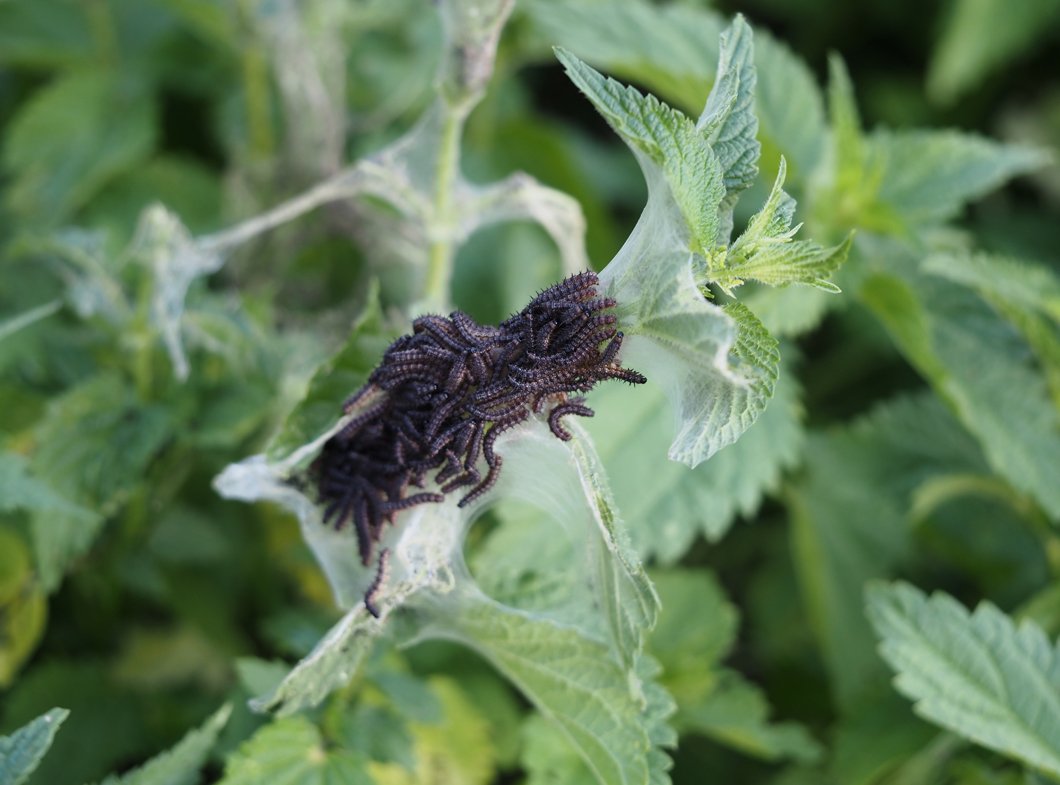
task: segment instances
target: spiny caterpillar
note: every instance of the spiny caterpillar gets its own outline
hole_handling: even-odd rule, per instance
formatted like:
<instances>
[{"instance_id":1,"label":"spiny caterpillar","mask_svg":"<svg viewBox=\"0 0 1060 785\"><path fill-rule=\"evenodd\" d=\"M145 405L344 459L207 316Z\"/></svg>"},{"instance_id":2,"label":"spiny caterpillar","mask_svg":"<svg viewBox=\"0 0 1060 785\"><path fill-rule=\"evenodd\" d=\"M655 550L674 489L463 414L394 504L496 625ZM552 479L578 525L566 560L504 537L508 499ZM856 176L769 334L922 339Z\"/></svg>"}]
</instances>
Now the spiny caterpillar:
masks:
<instances>
[{"instance_id":1,"label":"spiny caterpillar","mask_svg":"<svg viewBox=\"0 0 1060 785\"><path fill-rule=\"evenodd\" d=\"M616 316L606 312L616 304L613 299L597 297L598 278L594 272L582 272L540 292L523 310L497 326L481 326L459 310L446 317L428 314L413 321L413 334L400 337L390 346L364 386L344 402L346 415L360 405L364 409L327 442L309 470L325 513L322 520L338 529L353 521L362 563L368 565L386 523L392 523L396 513L422 503L439 502L456 489L467 489L458 506L466 506L489 490L498 478L503 459L493 449L499 435L545 410L552 434L565 441L572 437L560 421L565 415L593 416L578 393L588 392L599 380L616 379L639 385L647 380L638 372L619 366L618 355L624 335L616 329ZM423 490L432 471L436 490ZM485 477L479 469L480 458L486 462Z\"/></svg>"}]
</instances>

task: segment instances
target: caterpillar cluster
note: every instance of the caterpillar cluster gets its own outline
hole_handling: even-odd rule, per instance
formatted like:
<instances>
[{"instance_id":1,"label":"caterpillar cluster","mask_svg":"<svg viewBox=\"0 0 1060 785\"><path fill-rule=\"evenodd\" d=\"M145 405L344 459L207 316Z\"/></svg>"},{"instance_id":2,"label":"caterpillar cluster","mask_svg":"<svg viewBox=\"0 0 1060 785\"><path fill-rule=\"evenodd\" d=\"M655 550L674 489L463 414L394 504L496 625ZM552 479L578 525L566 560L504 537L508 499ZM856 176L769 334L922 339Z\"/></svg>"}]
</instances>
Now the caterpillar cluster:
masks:
<instances>
[{"instance_id":1,"label":"caterpillar cluster","mask_svg":"<svg viewBox=\"0 0 1060 785\"><path fill-rule=\"evenodd\" d=\"M597 274L583 271L541 292L521 311L498 326L481 326L459 310L446 317L428 314L413 321L413 333L399 338L390 346L364 386L344 402L344 412L364 409L326 443L310 469L324 513L323 521L339 529L353 522L362 562L367 566L385 525L400 511L419 504L443 501L444 495L464 488L459 506L467 505L489 490L498 478L503 458L493 450L499 434L546 410L551 433L564 441L572 438L560 420L567 415L593 416L578 393L588 392L599 380L616 379L639 385L647 380L638 372L619 366L618 355L623 337L615 325L614 299L597 297ZM432 472L436 490L424 490Z\"/></svg>"}]
</instances>

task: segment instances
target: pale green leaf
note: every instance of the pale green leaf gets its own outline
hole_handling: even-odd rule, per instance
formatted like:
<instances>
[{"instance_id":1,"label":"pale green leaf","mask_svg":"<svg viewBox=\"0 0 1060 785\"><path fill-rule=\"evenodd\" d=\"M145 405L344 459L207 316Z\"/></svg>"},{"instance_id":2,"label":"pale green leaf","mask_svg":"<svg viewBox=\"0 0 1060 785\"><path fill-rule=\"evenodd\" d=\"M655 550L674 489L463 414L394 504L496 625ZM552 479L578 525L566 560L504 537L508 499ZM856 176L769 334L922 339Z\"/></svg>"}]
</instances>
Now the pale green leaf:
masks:
<instances>
[{"instance_id":1,"label":"pale green leaf","mask_svg":"<svg viewBox=\"0 0 1060 785\"><path fill-rule=\"evenodd\" d=\"M948 104L980 83L984 78L1010 62L1025 57L1036 45L1046 40L1060 14L1060 2L1053 0L958 0L952 4L938 43L932 55L927 78L927 88L931 97Z\"/></svg>"},{"instance_id":2,"label":"pale green leaf","mask_svg":"<svg viewBox=\"0 0 1060 785\"><path fill-rule=\"evenodd\" d=\"M152 102L136 95L115 71L84 69L60 77L35 93L11 121L3 147L3 161L14 177L7 198L12 208L21 214L58 222L83 205L107 182L117 174L128 170L147 157L155 143L156 119Z\"/></svg>"},{"instance_id":3,"label":"pale green leaf","mask_svg":"<svg viewBox=\"0 0 1060 785\"><path fill-rule=\"evenodd\" d=\"M659 623L650 635L650 650L663 666L662 683L677 700L679 712L705 701L717 685L719 663L730 654L738 633L739 615L737 608L729 601L713 573L703 569L672 568L652 572L664 608Z\"/></svg>"},{"instance_id":4,"label":"pale green leaf","mask_svg":"<svg viewBox=\"0 0 1060 785\"><path fill-rule=\"evenodd\" d=\"M955 410L962 423L977 437L993 469L1018 489L1032 496L1052 518L1060 518L1060 489L1053 468L1060 464L1060 413L1052 403L1049 390L1020 335L973 292L940 279L907 272L904 277L878 274L867 281L860 295L883 322L905 354ZM897 256L889 263L896 269L900 260Z\"/></svg>"},{"instance_id":5,"label":"pale green leaf","mask_svg":"<svg viewBox=\"0 0 1060 785\"><path fill-rule=\"evenodd\" d=\"M456 605L448 604L450 613L436 613L420 635L425 638L444 638L458 641L480 652L567 736L602 785L646 785L649 781L651 742L644 713L646 706L642 684L618 664L606 645L579 633L576 629L534 615L501 606L480 595L465 593Z\"/></svg>"},{"instance_id":6,"label":"pale green leaf","mask_svg":"<svg viewBox=\"0 0 1060 785\"><path fill-rule=\"evenodd\" d=\"M988 468L972 439L933 395L893 400L848 427L810 436L805 449L805 473L789 495L795 565L807 614L831 675L836 703L842 708L854 707L881 671L859 597L867 580L889 576L906 555L909 544L908 515L914 492L928 479L945 473L988 474Z\"/></svg>"},{"instance_id":7,"label":"pale green leaf","mask_svg":"<svg viewBox=\"0 0 1060 785\"><path fill-rule=\"evenodd\" d=\"M727 292L748 279L774 286L796 283L807 284L835 294L840 289L826 279L846 260L854 236L848 235L845 241L832 248L825 248L812 241L795 241L794 237L801 225L792 226L796 203L782 188L787 172L786 162L782 156L777 176L770 194L760 211L751 218L745 230L730 246L708 255L704 281L716 283Z\"/></svg>"},{"instance_id":8,"label":"pale green leaf","mask_svg":"<svg viewBox=\"0 0 1060 785\"><path fill-rule=\"evenodd\" d=\"M1051 160L1044 149L999 143L979 136L953 131L917 131L878 131L870 137L872 152L881 169L878 194L879 201L910 224L917 225L942 222L957 215L966 204L994 190L1014 177L1036 171Z\"/></svg>"},{"instance_id":9,"label":"pale green leaf","mask_svg":"<svg viewBox=\"0 0 1060 785\"><path fill-rule=\"evenodd\" d=\"M369 652L381 630L378 620L371 617L361 604L350 611L317 643L312 652L297 664L276 687L266 694L256 698L250 703L253 710L287 715L317 705L331 692L345 685L355 674Z\"/></svg>"},{"instance_id":10,"label":"pale green leaf","mask_svg":"<svg viewBox=\"0 0 1060 785\"><path fill-rule=\"evenodd\" d=\"M714 80L719 56L719 37L725 28L725 19L711 9L684 4L653 5L642 0L534 0L520 5L543 41L572 50L587 61L649 89L689 112L699 111ZM798 177L805 178L815 167L823 149L825 127L822 95L809 68L784 45L764 31L755 31L754 59L758 76L756 102L762 137L791 160Z\"/></svg>"},{"instance_id":11,"label":"pale green leaf","mask_svg":"<svg viewBox=\"0 0 1060 785\"><path fill-rule=\"evenodd\" d=\"M101 785L193 785L201 781L200 772L217 740L219 734L226 724L231 712L231 706L225 705L204 722L202 726L191 731L174 747L152 759L142 766L120 776L109 776Z\"/></svg>"},{"instance_id":12,"label":"pale green leaf","mask_svg":"<svg viewBox=\"0 0 1060 785\"><path fill-rule=\"evenodd\" d=\"M720 228L716 237L724 244L732 234L732 211L741 192L747 189L757 177L760 145L757 139L758 119L754 110L756 79L756 69L754 63L754 48L751 29L741 15L737 15L729 28L721 35L719 59L713 87L696 125L705 134L722 170L725 193L719 208Z\"/></svg>"},{"instance_id":13,"label":"pale green leaf","mask_svg":"<svg viewBox=\"0 0 1060 785\"><path fill-rule=\"evenodd\" d=\"M66 709L54 708L8 736L0 737L0 785L21 785L34 771L49 748L58 729L69 713Z\"/></svg>"},{"instance_id":14,"label":"pale green leaf","mask_svg":"<svg viewBox=\"0 0 1060 785\"><path fill-rule=\"evenodd\" d=\"M823 320L831 308L842 303L841 298L833 298L826 290L803 287L774 287L752 283L741 294L741 301L758 317L769 332L779 338L797 337L813 329Z\"/></svg>"},{"instance_id":15,"label":"pale green leaf","mask_svg":"<svg viewBox=\"0 0 1060 785\"><path fill-rule=\"evenodd\" d=\"M304 716L293 716L277 720L261 728L228 759L220 785L276 785L283 783L302 785L376 785L368 772L368 764L360 755L328 745L319 729Z\"/></svg>"},{"instance_id":16,"label":"pale green leaf","mask_svg":"<svg viewBox=\"0 0 1060 785\"><path fill-rule=\"evenodd\" d=\"M623 250L628 255L617 257L601 276L608 294L619 301L620 322L628 337L623 349L624 364L641 371L665 389L676 413L676 433L669 450L670 458L694 467L736 440L763 412L772 394L778 372L779 354L776 343L749 311L736 302L721 309L705 300L694 283L687 257L676 251L635 267L633 261L650 241L643 231L636 231ZM650 202L642 222L646 227L658 220L654 211L662 208Z\"/></svg>"},{"instance_id":17,"label":"pale green leaf","mask_svg":"<svg viewBox=\"0 0 1060 785\"><path fill-rule=\"evenodd\" d=\"M597 415L586 424L605 465L615 497L640 555L669 563L681 558L699 534L713 542L722 539L739 516L750 517L757 511L765 495L778 489L782 472L798 462L804 440L796 379L790 369L782 369L771 402L758 420L734 443L694 469L676 462L659 462L658 457L666 452L672 418L661 390L652 385L635 388L622 385L601 386L589 399ZM650 484L642 479L651 476Z\"/></svg>"},{"instance_id":18,"label":"pale green leaf","mask_svg":"<svg viewBox=\"0 0 1060 785\"><path fill-rule=\"evenodd\" d=\"M558 782L567 785L597 785L597 780L584 761L558 728L539 715L535 714L530 716L522 726L522 746L521 763L527 774L525 785L553 785Z\"/></svg>"},{"instance_id":19,"label":"pale green leaf","mask_svg":"<svg viewBox=\"0 0 1060 785\"><path fill-rule=\"evenodd\" d=\"M881 654L896 672L895 686L915 703L916 712L927 719L966 738L1056 776L1060 776L1060 650L1029 620L1017 625L994 605L983 601L972 614L951 597L937 592L929 598L910 585L900 583L873 587L867 592L869 616L881 640Z\"/></svg>"},{"instance_id":20,"label":"pale green leaf","mask_svg":"<svg viewBox=\"0 0 1060 785\"><path fill-rule=\"evenodd\" d=\"M704 254L720 239L720 211L726 192L722 165L703 132L684 114L663 104L651 95L644 96L635 89L606 78L566 51L558 48L557 55L571 79L585 94L613 128L639 157L643 167L653 165L659 169L677 207L683 217L691 250Z\"/></svg>"}]
</instances>

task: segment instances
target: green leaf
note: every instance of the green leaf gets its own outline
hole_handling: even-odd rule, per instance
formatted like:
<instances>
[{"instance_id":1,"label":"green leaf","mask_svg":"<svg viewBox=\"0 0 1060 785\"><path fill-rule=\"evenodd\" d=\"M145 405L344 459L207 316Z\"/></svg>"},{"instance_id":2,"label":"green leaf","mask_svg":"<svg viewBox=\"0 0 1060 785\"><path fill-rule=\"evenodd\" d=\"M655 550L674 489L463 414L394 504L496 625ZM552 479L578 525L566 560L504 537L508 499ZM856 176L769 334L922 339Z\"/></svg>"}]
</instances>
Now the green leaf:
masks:
<instances>
[{"instance_id":1,"label":"green leaf","mask_svg":"<svg viewBox=\"0 0 1060 785\"><path fill-rule=\"evenodd\" d=\"M70 563L90 546L106 516L113 514L142 479L144 471L172 434L174 413L160 404L142 405L124 379L116 375L102 374L74 388L50 404L46 415L35 430L36 448L30 464L33 474L75 505L69 509L38 509L31 515L31 529L39 574L46 589L54 590Z\"/></svg>"},{"instance_id":2,"label":"green leaf","mask_svg":"<svg viewBox=\"0 0 1060 785\"><path fill-rule=\"evenodd\" d=\"M1038 358L1038 365L1046 380L1055 406L1060 410L1060 279L1047 267L1013 258L986 254L963 255L937 254L927 258L921 267L925 272L974 289L1006 319L1018 329Z\"/></svg>"},{"instance_id":3,"label":"green leaf","mask_svg":"<svg viewBox=\"0 0 1060 785\"><path fill-rule=\"evenodd\" d=\"M923 271L972 288L988 299L1046 316L1056 323L1060 323L1060 277L1046 266L1014 258L982 253L969 255L937 254L926 259L923 264Z\"/></svg>"},{"instance_id":4,"label":"green leaf","mask_svg":"<svg viewBox=\"0 0 1060 785\"><path fill-rule=\"evenodd\" d=\"M757 176L760 145L757 140L758 120L754 110L756 79L752 33L743 16L738 14L728 29L721 35L719 60L713 87L696 125L706 136L722 170L725 193L719 208L720 229L717 234L719 241L727 242L732 230L732 211L741 192L752 185Z\"/></svg>"},{"instance_id":5,"label":"green leaf","mask_svg":"<svg viewBox=\"0 0 1060 785\"><path fill-rule=\"evenodd\" d=\"M566 785L596 785L597 780L586 764L556 726L549 723L538 714L533 714L522 725L522 748L521 763L527 774L525 785L552 785L557 782Z\"/></svg>"},{"instance_id":6,"label":"green leaf","mask_svg":"<svg viewBox=\"0 0 1060 785\"><path fill-rule=\"evenodd\" d=\"M639 265L633 261L650 241L644 232L636 232L625 248L630 253L613 261L602 276L608 294L619 301L620 323L628 338L623 347L624 364L642 371L665 389L677 414L677 432L668 451L670 458L694 467L737 439L763 412L772 394L778 372L779 356L776 342L746 308L735 302L721 309L707 302L695 286L686 256L674 252ZM656 221L653 204L649 201L648 216L641 219L645 226Z\"/></svg>"},{"instance_id":7,"label":"green leaf","mask_svg":"<svg viewBox=\"0 0 1060 785\"><path fill-rule=\"evenodd\" d=\"M330 785L335 782L350 785L374 785L373 778L369 775L366 761L358 754L329 746L316 726L303 716L293 716L277 720L260 729L229 758L220 785L260 785L264 783L296 783L300 785Z\"/></svg>"},{"instance_id":8,"label":"green leaf","mask_svg":"<svg viewBox=\"0 0 1060 785\"><path fill-rule=\"evenodd\" d=\"M682 557L699 534L714 542L724 537L739 516L750 517L756 512L765 496L779 487L782 471L794 466L801 455L804 440L797 382L791 369L781 370L774 397L760 418L734 443L694 469L675 462L659 462L657 457L665 452L670 439L671 416L661 390L653 385L640 388L608 384L593 392L590 402L597 415L586 424L600 454L617 501L639 555L670 563ZM653 478L650 484L643 483L646 476Z\"/></svg>"},{"instance_id":9,"label":"green leaf","mask_svg":"<svg viewBox=\"0 0 1060 785\"><path fill-rule=\"evenodd\" d=\"M8 736L0 737L0 785L21 785L37 767L50 746L59 727L69 713L66 709L54 708Z\"/></svg>"},{"instance_id":10,"label":"green leaf","mask_svg":"<svg viewBox=\"0 0 1060 785\"><path fill-rule=\"evenodd\" d=\"M812 241L794 241L794 236L802 224L791 227L796 205L794 200L782 190L787 168L783 156L773 188L762 209L751 218L745 230L728 248L720 249L708 255L705 280L716 284L727 292L744 283L744 278L775 286L781 286L793 283L807 284L831 293L839 293L838 286L826 280L846 260L853 238L852 233L840 244L832 248L825 248Z\"/></svg>"},{"instance_id":11,"label":"green leaf","mask_svg":"<svg viewBox=\"0 0 1060 785\"><path fill-rule=\"evenodd\" d=\"M642 167L653 165L659 169L676 205L683 216L691 250L704 254L719 240L720 222L719 214L726 191L722 165L703 132L684 114L661 103L653 95L644 96L636 90L603 76L565 50L557 49L557 56L571 78L642 162ZM724 124L727 114L716 121ZM735 141L729 155L735 155Z\"/></svg>"},{"instance_id":12,"label":"green leaf","mask_svg":"<svg viewBox=\"0 0 1060 785\"><path fill-rule=\"evenodd\" d=\"M724 28L724 19L714 12L682 5L655 6L640 0L531 0L519 8L527 15L543 42L575 51L582 57L624 77L644 85L691 111L701 107L713 78L713 68L718 58L718 39Z\"/></svg>"},{"instance_id":13,"label":"green leaf","mask_svg":"<svg viewBox=\"0 0 1060 785\"><path fill-rule=\"evenodd\" d=\"M419 637L452 639L478 651L512 682L548 719L557 725L589 766L600 783L610 785L646 785L650 778L652 741L648 731L652 724L642 714L647 708L642 684L618 664L606 645L585 636L569 626L499 605L482 596L465 593L448 613L436 613Z\"/></svg>"},{"instance_id":14,"label":"green leaf","mask_svg":"<svg viewBox=\"0 0 1060 785\"><path fill-rule=\"evenodd\" d=\"M112 775L100 785L192 785L201 781L199 774L217 740L219 734L226 724L232 709L226 704L213 715L200 727L191 731L173 748L157 756L142 766L120 776Z\"/></svg>"},{"instance_id":15,"label":"green leaf","mask_svg":"<svg viewBox=\"0 0 1060 785\"><path fill-rule=\"evenodd\" d=\"M805 450L805 473L789 495L789 508L792 519L792 546L805 609L831 675L835 701L841 709L854 707L881 671L873 646L859 597L867 581L889 576L907 554L909 543L908 515L916 489L936 475L954 473L988 476L989 470L974 442L933 395L890 401L848 427L811 435Z\"/></svg>"},{"instance_id":16,"label":"green leaf","mask_svg":"<svg viewBox=\"0 0 1060 785\"><path fill-rule=\"evenodd\" d=\"M825 149L826 129L823 95L814 75L806 63L783 43L774 39L765 29L755 33L755 60L758 76L756 105L763 137L768 138L770 144L792 163L794 177L804 184L816 168Z\"/></svg>"},{"instance_id":17,"label":"green leaf","mask_svg":"<svg viewBox=\"0 0 1060 785\"><path fill-rule=\"evenodd\" d=\"M628 338L624 360L664 386L677 412L678 432L669 451L670 458L694 466L733 441L759 416L773 392L779 356L775 341L747 309L734 303L721 310L705 301L692 276L689 252L707 252L719 239L721 201L725 193L720 164L706 140L684 115L598 74L568 53L558 52L570 75L633 150L648 182L649 201L629 240L601 276L602 289L617 301L618 321ZM752 81L728 79L729 98L719 97L708 114L724 124L740 94ZM749 45L736 22L732 39L741 51ZM736 134L731 151L754 142Z\"/></svg>"},{"instance_id":18,"label":"green leaf","mask_svg":"<svg viewBox=\"0 0 1060 785\"><path fill-rule=\"evenodd\" d=\"M760 690L737 673L723 670L717 674L718 682L708 699L696 705L682 708L675 719L679 731L701 733L744 753L769 761L788 759L811 763L821 758L822 748L802 725L790 722L771 723L768 719L769 707Z\"/></svg>"},{"instance_id":19,"label":"green leaf","mask_svg":"<svg viewBox=\"0 0 1060 785\"><path fill-rule=\"evenodd\" d=\"M35 579L29 552L21 537L7 528L0 528L0 688L10 685L22 664L31 653L43 635L47 616L47 603L43 592Z\"/></svg>"},{"instance_id":20,"label":"green leaf","mask_svg":"<svg viewBox=\"0 0 1060 785\"><path fill-rule=\"evenodd\" d=\"M768 723L769 709L760 691L737 673L718 666L735 642L737 627L737 610L726 598L710 573L687 570L668 570L654 575L665 610L651 637L650 651L661 661L663 676L660 683L677 699L677 710L672 723L682 734L701 733L737 750L768 760L787 758L811 761L819 756L820 748L804 729L795 723Z\"/></svg>"},{"instance_id":21,"label":"green leaf","mask_svg":"<svg viewBox=\"0 0 1060 785\"><path fill-rule=\"evenodd\" d=\"M250 706L257 711L266 711L286 715L317 705L330 693L349 682L369 652L381 630L378 620L371 617L361 604L344 616L317 644L311 653L298 663L272 691L253 700Z\"/></svg>"},{"instance_id":22,"label":"green leaf","mask_svg":"<svg viewBox=\"0 0 1060 785\"><path fill-rule=\"evenodd\" d=\"M490 721L473 705L455 680L437 677L430 680L430 689L441 705L441 715L435 723L415 722L410 725L414 744L413 749L416 763L411 770L397 763L370 765L372 780L376 785L418 785L425 782L461 783L465 785L487 785L493 781L495 773L494 751L490 736Z\"/></svg>"},{"instance_id":23,"label":"green leaf","mask_svg":"<svg viewBox=\"0 0 1060 785\"><path fill-rule=\"evenodd\" d=\"M1035 367L1022 339L998 314L972 292L939 279L906 271L902 277L880 274L867 279L860 295L889 330L903 353L951 405L966 428L977 437L993 469L1016 488L1032 496L1052 518L1060 518L1060 487L1051 468L1060 465L1060 441L1055 435L1060 427L1060 413L1052 402L1044 379ZM892 269L899 270L900 256L894 256L889 263Z\"/></svg>"},{"instance_id":24,"label":"green leaf","mask_svg":"<svg viewBox=\"0 0 1060 785\"><path fill-rule=\"evenodd\" d=\"M534 0L520 5L543 41L576 52L580 57L619 76L642 85L689 112L698 111L715 78L719 52L718 40L725 28L725 19L713 10L685 4L654 5L640 0ZM804 178L814 169L822 152L825 133L823 104L820 91L809 68L785 46L760 29L755 32L754 60L758 78L756 104L761 127L760 137L791 160L798 176Z\"/></svg>"},{"instance_id":25,"label":"green leaf","mask_svg":"<svg viewBox=\"0 0 1060 785\"><path fill-rule=\"evenodd\" d=\"M928 93L937 100L948 104L978 84L986 77L1008 63L1026 56L1038 44L1046 39L1060 13L1060 3L1055 0L1028 0L1012 3L1001 0L958 0L951 6L939 40L932 55L927 78Z\"/></svg>"},{"instance_id":26,"label":"green leaf","mask_svg":"<svg viewBox=\"0 0 1060 785\"><path fill-rule=\"evenodd\" d=\"M0 4L0 61L7 65L47 69L88 64L95 55L90 25L85 17L84 8L72 0L63 0L47 5L30 0L11 0Z\"/></svg>"},{"instance_id":27,"label":"green leaf","mask_svg":"<svg viewBox=\"0 0 1060 785\"><path fill-rule=\"evenodd\" d=\"M147 157L155 143L156 119L152 102L137 94L114 71L86 69L62 76L34 94L10 123L3 148L3 161L15 177L7 198L9 204L16 212L33 220L41 220L40 216L53 223L61 222L89 200L105 184L115 176L132 168Z\"/></svg>"},{"instance_id":28,"label":"green leaf","mask_svg":"<svg viewBox=\"0 0 1060 785\"><path fill-rule=\"evenodd\" d=\"M8 512L21 509L26 510L59 510L71 514L77 514L79 508L59 494L51 487L29 473L25 460L22 456L15 453L3 451L0 455L0 512ZM82 510L86 515L88 510Z\"/></svg>"},{"instance_id":29,"label":"green leaf","mask_svg":"<svg viewBox=\"0 0 1060 785\"><path fill-rule=\"evenodd\" d=\"M1004 144L971 134L949 131L878 131L871 136L872 153L881 168L878 196L880 202L912 225L939 223L956 216L966 204L996 189L1014 177L1036 171L1048 163L1052 158L1045 150L1026 146Z\"/></svg>"},{"instance_id":30,"label":"green leaf","mask_svg":"<svg viewBox=\"0 0 1060 785\"><path fill-rule=\"evenodd\" d=\"M881 640L880 653L897 673L895 687L910 699L921 716L972 741L1033 766L1055 777L1060 776L1060 651L1033 622L1025 621L1018 626L991 603L983 602L971 614L951 597L938 592L929 598L907 583L871 587L867 594L869 616Z\"/></svg>"},{"instance_id":31,"label":"green leaf","mask_svg":"<svg viewBox=\"0 0 1060 785\"><path fill-rule=\"evenodd\" d=\"M282 428L269 444L266 454L277 458L314 439L334 424L342 414L341 403L364 385L388 346L398 336L384 327L378 299L378 285L374 282L368 290L365 308L358 317L352 328L350 336L340 350L316 369L304 395L294 409L287 417Z\"/></svg>"}]
</instances>

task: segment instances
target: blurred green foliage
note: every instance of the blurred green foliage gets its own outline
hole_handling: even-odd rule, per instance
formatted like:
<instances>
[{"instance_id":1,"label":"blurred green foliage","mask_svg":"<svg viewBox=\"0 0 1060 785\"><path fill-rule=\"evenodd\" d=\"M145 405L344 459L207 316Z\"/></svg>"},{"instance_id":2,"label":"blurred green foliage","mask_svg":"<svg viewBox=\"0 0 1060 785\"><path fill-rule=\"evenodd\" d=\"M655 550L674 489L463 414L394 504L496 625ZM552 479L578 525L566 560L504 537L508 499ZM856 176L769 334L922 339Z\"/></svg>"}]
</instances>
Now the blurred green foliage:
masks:
<instances>
[{"instance_id":1,"label":"blurred green foliage","mask_svg":"<svg viewBox=\"0 0 1060 785\"><path fill-rule=\"evenodd\" d=\"M1059 4L1053 1L894 3L519 0L501 39L492 81L463 129L462 171L485 185L522 171L577 200L586 219L585 252L598 269L620 249L646 199L636 164L552 59L553 44L695 116L714 81L719 36L732 12L745 13L755 30L761 172L736 210L738 230L765 200L783 155L805 235L827 244L858 233L837 296L799 287L740 289L741 300L781 341L782 371L770 407L741 439L695 469L665 461L671 416L657 390L606 388L594 394L591 430L637 553L648 562L663 608L642 664L673 697L673 783L1031 783L1059 777L1060 737L1060 261L1056 249L1060 170L1041 151L1060 140ZM401 137L431 104L445 35L426 0L5 0L0 6L0 728L0 783L160 782L591 783L593 775L562 734L479 656L447 643L372 647L360 671L317 709L278 719L250 711L248 699L269 693L339 617L328 585L293 518L273 507L222 500L210 484L225 467L267 447L300 445L327 420L327 399L305 395L317 368L335 369L333 412L421 291L423 278L391 206L376 198L339 200L254 238L184 279L152 253L193 241L144 221L144 209L159 201L198 239L260 214ZM497 322L561 275L567 262L546 230L524 219L481 229L456 248L447 300L483 322ZM545 607L557 589L544 565L580 565L518 508L493 512L470 532L467 561L482 585L522 608ZM944 596L877 582L900 578L982 608L970 615ZM188 355L186 379L173 364L172 330ZM350 348L351 325L375 324ZM652 743L670 740L660 719Z\"/></svg>"}]
</instances>

